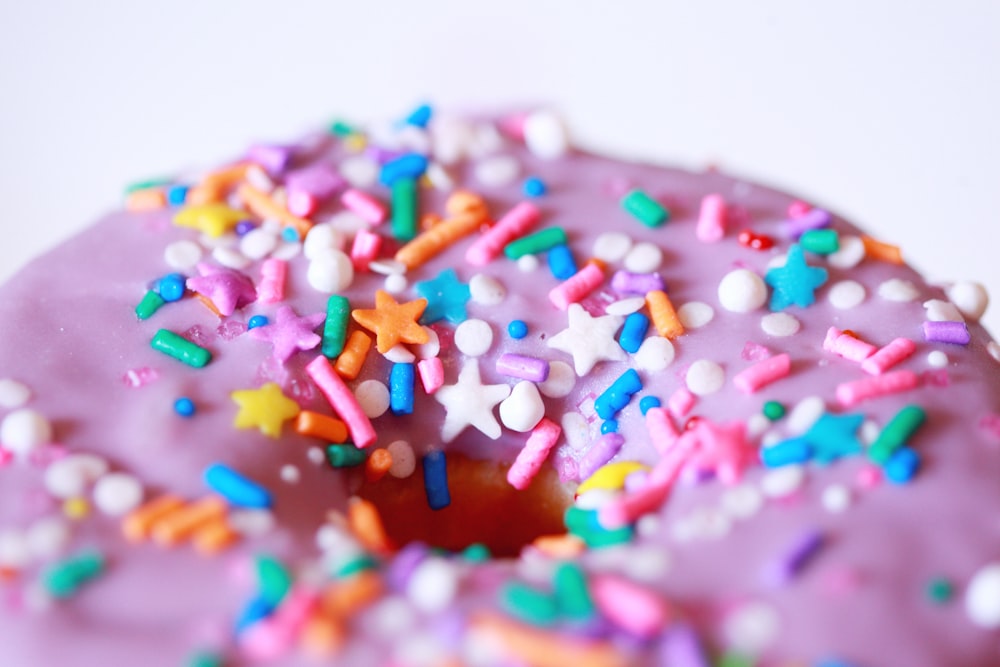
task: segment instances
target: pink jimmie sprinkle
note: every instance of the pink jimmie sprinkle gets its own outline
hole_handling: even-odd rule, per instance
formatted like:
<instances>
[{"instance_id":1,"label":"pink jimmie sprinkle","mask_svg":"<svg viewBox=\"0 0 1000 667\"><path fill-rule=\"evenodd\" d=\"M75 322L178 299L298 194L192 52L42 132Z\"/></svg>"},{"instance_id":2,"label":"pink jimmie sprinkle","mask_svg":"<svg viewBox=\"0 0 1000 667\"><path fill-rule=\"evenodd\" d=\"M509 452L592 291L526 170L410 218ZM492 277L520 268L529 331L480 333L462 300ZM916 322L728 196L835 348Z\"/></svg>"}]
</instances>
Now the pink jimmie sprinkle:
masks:
<instances>
[{"instance_id":1,"label":"pink jimmie sprinkle","mask_svg":"<svg viewBox=\"0 0 1000 667\"><path fill-rule=\"evenodd\" d=\"M653 446L661 456L665 455L674 444L679 436L679 432L672 420L670 414L666 409L658 407L648 409L645 418L646 426Z\"/></svg>"},{"instance_id":2,"label":"pink jimmie sprinkle","mask_svg":"<svg viewBox=\"0 0 1000 667\"><path fill-rule=\"evenodd\" d=\"M429 395L433 394L444 384L444 376L443 363L439 357L432 357L418 362L417 367L420 379L425 392Z\"/></svg>"},{"instance_id":3,"label":"pink jimmie sprinkle","mask_svg":"<svg viewBox=\"0 0 1000 667\"><path fill-rule=\"evenodd\" d=\"M668 622L670 615L669 605L658 594L623 577L605 574L594 576L591 586L591 593L597 606L606 618L621 629L641 639L649 639L657 635Z\"/></svg>"},{"instance_id":4,"label":"pink jimmie sprinkle","mask_svg":"<svg viewBox=\"0 0 1000 667\"><path fill-rule=\"evenodd\" d=\"M9 464L13 459L13 453L6 449L0 447L0 467L3 467Z\"/></svg>"},{"instance_id":5,"label":"pink jimmie sprinkle","mask_svg":"<svg viewBox=\"0 0 1000 667\"><path fill-rule=\"evenodd\" d=\"M524 490L529 486L531 481L541 468L550 451L559 439L562 430L560 426L547 418L543 418L532 430L523 449L519 453L508 472L507 479L510 484L519 490Z\"/></svg>"},{"instance_id":6,"label":"pink jimmie sprinkle","mask_svg":"<svg viewBox=\"0 0 1000 667\"><path fill-rule=\"evenodd\" d=\"M668 401L668 408L671 414L676 418L680 418L686 416L692 409L696 401L695 395L685 387L681 387L674 392Z\"/></svg>"},{"instance_id":7,"label":"pink jimmie sprinkle","mask_svg":"<svg viewBox=\"0 0 1000 667\"><path fill-rule=\"evenodd\" d=\"M122 376L122 380L125 385L132 388L140 388L157 380L160 375L157 370L147 367L139 367L141 368L130 369Z\"/></svg>"},{"instance_id":8,"label":"pink jimmie sprinkle","mask_svg":"<svg viewBox=\"0 0 1000 667\"><path fill-rule=\"evenodd\" d=\"M836 395L838 402L844 407L851 407L864 400L902 392L915 388L919 382L919 378L914 372L907 370L900 370L885 374L852 382L844 383L837 386Z\"/></svg>"},{"instance_id":9,"label":"pink jimmie sprinkle","mask_svg":"<svg viewBox=\"0 0 1000 667\"><path fill-rule=\"evenodd\" d=\"M789 375L791 368L790 354L785 353L759 362L741 372L732 379L734 384L742 393L751 394L761 388Z\"/></svg>"},{"instance_id":10,"label":"pink jimmie sprinkle","mask_svg":"<svg viewBox=\"0 0 1000 667\"><path fill-rule=\"evenodd\" d=\"M908 339L899 337L880 349L862 362L861 367L864 372L873 375L879 375L906 359L915 352L916 346L914 342Z\"/></svg>"},{"instance_id":11,"label":"pink jimmie sprinkle","mask_svg":"<svg viewBox=\"0 0 1000 667\"><path fill-rule=\"evenodd\" d=\"M872 489L880 484L882 480L882 474L881 469L873 465L866 465L857 471L855 481L858 488L864 490Z\"/></svg>"}]
</instances>

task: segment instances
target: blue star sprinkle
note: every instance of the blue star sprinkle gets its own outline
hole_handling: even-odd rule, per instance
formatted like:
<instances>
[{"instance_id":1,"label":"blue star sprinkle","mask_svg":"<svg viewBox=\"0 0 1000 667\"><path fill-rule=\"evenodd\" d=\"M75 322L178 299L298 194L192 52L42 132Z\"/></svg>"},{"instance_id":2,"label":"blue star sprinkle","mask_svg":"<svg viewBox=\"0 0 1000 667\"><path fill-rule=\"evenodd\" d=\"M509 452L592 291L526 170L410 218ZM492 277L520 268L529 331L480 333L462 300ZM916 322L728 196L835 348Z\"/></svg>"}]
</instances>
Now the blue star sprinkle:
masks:
<instances>
[{"instance_id":1,"label":"blue star sprinkle","mask_svg":"<svg viewBox=\"0 0 1000 667\"><path fill-rule=\"evenodd\" d=\"M433 279L417 283L415 288L419 295L427 300L427 306L421 319L421 324L430 324L445 319L454 324L461 323L467 319L466 303L470 300L471 293L468 284L459 281L456 272L452 269L446 269Z\"/></svg>"},{"instance_id":2,"label":"blue star sprinkle","mask_svg":"<svg viewBox=\"0 0 1000 667\"><path fill-rule=\"evenodd\" d=\"M779 311L793 305L806 308L815 302L814 291L826 282L828 275L826 269L810 266L806 263L803 250L798 244L793 244L789 249L785 266L768 270L764 281L773 288L770 306L771 311Z\"/></svg>"}]
</instances>

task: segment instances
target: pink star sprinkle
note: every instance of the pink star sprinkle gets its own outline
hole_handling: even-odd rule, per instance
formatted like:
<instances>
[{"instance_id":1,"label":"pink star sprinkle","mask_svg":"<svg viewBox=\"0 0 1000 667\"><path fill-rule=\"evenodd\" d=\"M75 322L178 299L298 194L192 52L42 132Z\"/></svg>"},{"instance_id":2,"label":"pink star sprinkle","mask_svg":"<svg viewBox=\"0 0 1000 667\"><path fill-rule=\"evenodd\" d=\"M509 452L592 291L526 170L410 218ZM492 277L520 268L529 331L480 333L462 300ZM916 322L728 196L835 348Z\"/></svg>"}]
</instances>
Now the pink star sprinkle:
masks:
<instances>
[{"instance_id":1,"label":"pink star sprinkle","mask_svg":"<svg viewBox=\"0 0 1000 667\"><path fill-rule=\"evenodd\" d=\"M297 351L314 349L321 341L321 337L313 331L325 321L325 314L321 313L299 317L294 312L289 306L282 306L278 311L273 322L267 325L251 329L249 333L253 339L269 342L273 345L273 355L276 360L285 363Z\"/></svg>"},{"instance_id":2,"label":"pink star sprinkle","mask_svg":"<svg viewBox=\"0 0 1000 667\"><path fill-rule=\"evenodd\" d=\"M238 271L208 264L202 263L197 266L199 276L190 278L186 282L187 288L204 296L212 302L221 315L227 317L233 314L236 309L241 308L257 300L256 288L251 278Z\"/></svg>"}]
</instances>

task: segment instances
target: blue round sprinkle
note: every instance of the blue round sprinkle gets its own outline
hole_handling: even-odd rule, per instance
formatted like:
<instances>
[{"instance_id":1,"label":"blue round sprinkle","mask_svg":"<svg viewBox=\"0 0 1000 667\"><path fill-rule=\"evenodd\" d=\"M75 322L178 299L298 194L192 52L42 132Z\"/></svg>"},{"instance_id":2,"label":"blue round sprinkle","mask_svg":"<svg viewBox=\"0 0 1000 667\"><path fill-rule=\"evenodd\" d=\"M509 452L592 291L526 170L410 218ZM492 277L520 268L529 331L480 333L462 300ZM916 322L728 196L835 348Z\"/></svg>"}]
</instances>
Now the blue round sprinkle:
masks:
<instances>
[{"instance_id":1,"label":"blue round sprinkle","mask_svg":"<svg viewBox=\"0 0 1000 667\"><path fill-rule=\"evenodd\" d=\"M175 206L184 205L189 188L187 185L173 185L167 191L167 200L170 205Z\"/></svg>"},{"instance_id":2,"label":"blue round sprinkle","mask_svg":"<svg viewBox=\"0 0 1000 667\"><path fill-rule=\"evenodd\" d=\"M619 422L615 419L608 419L603 422L601 426L601 434L617 433L619 428Z\"/></svg>"},{"instance_id":3,"label":"blue round sprinkle","mask_svg":"<svg viewBox=\"0 0 1000 667\"><path fill-rule=\"evenodd\" d=\"M645 396L640 400L639 405L642 415L646 415L647 411L652 408L661 406L662 404L660 399L655 396Z\"/></svg>"},{"instance_id":4,"label":"blue round sprinkle","mask_svg":"<svg viewBox=\"0 0 1000 667\"><path fill-rule=\"evenodd\" d=\"M194 402L189 397L180 397L174 403L174 410L180 417L189 418L195 414L196 410Z\"/></svg>"},{"instance_id":5,"label":"blue round sprinkle","mask_svg":"<svg viewBox=\"0 0 1000 667\"><path fill-rule=\"evenodd\" d=\"M158 281L157 290L160 296L167 302L174 302L179 300L183 297L185 290L185 279L183 275L175 273L163 277Z\"/></svg>"},{"instance_id":6,"label":"blue round sprinkle","mask_svg":"<svg viewBox=\"0 0 1000 667\"><path fill-rule=\"evenodd\" d=\"M301 239L298 232L295 228L291 227L285 227L282 231L281 236L284 241L292 243L297 242Z\"/></svg>"},{"instance_id":7,"label":"blue round sprinkle","mask_svg":"<svg viewBox=\"0 0 1000 667\"><path fill-rule=\"evenodd\" d=\"M265 326L269 323L269 319L263 315L255 315L250 318L248 322L248 329L253 329L258 327Z\"/></svg>"},{"instance_id":8,"label":"blue round sprinkle","mask_svg":"<svg viewBox=\"0 0 1000 667\"><path fill-rule=\"evenodd\" d=\"M253 222L249 220L242 220L236 224L235 229L236 234L241 237L253 230L255 226Z\"/></svg>"},{"instance_id":9,"label":"blue round sprinkle","mask_svg":"<svg viewBox=\"0 0 1000 667\"><path fill-rule=\"evenodd\" d=\"M920 465L920 458L916 451L908 447L901 447L893 454L883 468L884 475L889 481L899 484L904 484L910 481L914 477L918 470Z\"/></svg>"},{"instance_id":10,"label":"blue round sprinkle","mask_svg":"<svg viewBox=\"0 0 1000 667\"><path fill-rule=\"evenodd\" d=\"M521 320L512 320L508 326L508 332L511 337L518 340L522 339L528 334L528 328L526 323Z\"/></svg>"},{"instance_id":11,"label":"blue round sprinkle","mask_svg":"<svg viewBox=\"0 0 1000 667\"><path fill-rule=\"evenodd\" d=\"M523 186L524 195L530 198L534 198L539 197L545 194L547 189L544 182L540 178L532 176L525 180Z\"/></svg>"}]
</instances>

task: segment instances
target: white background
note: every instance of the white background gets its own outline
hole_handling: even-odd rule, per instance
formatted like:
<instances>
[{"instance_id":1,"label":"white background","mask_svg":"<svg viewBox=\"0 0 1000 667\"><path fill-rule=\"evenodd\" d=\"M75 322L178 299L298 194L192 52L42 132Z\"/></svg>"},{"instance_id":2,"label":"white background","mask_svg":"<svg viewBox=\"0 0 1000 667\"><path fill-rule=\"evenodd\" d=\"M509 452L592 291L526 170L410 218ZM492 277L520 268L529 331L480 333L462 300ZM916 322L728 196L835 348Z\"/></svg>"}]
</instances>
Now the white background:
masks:
<instances>
[{"instance_id":1,"label":"white background","mask_svg":"<svg viewBox=\"0 0 1000 667\"><path fill-rule=\"evenodd\" d=\"M754 0L661 2L505 0L501 2L361 0L352 3L180 0L159 3L112 0L97 2L0 0L0 280L37 253L119 204L122 187L133 180L211 165L238 154L254 139L290 140L338 115L357 120L398 116L422 100L456 108L547 102L563 112L579 145L616 154L701 168L707 162L802 195L853 219L881 239L900 244L908 260L937 280L979 279L1000 302L1000 12L1000 2ZM985 317L988 327L1000 334L1000 304Z\"/></svg>"}]
</instances>

